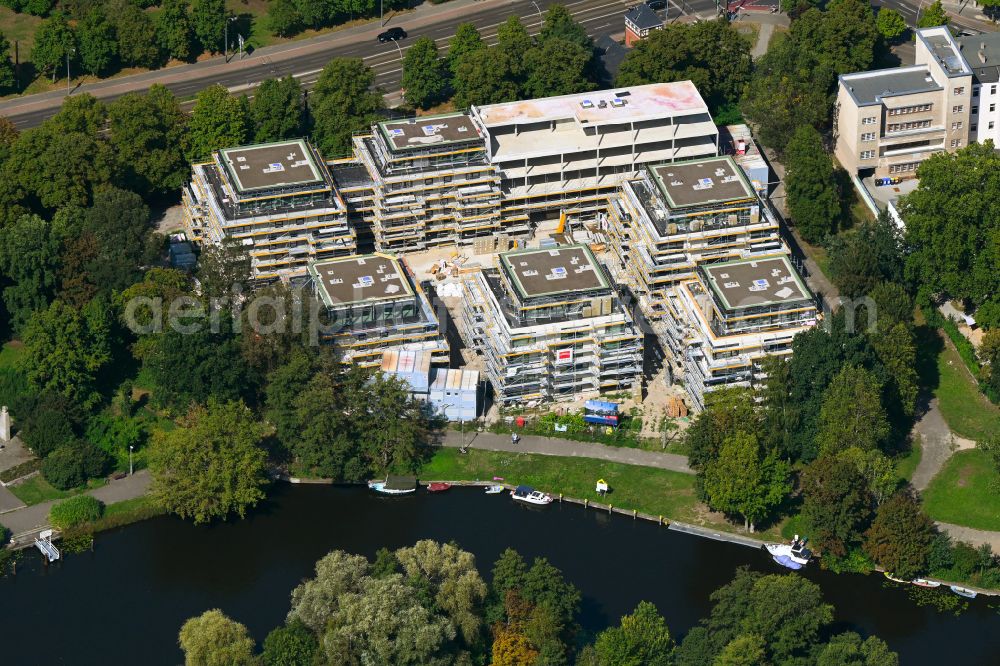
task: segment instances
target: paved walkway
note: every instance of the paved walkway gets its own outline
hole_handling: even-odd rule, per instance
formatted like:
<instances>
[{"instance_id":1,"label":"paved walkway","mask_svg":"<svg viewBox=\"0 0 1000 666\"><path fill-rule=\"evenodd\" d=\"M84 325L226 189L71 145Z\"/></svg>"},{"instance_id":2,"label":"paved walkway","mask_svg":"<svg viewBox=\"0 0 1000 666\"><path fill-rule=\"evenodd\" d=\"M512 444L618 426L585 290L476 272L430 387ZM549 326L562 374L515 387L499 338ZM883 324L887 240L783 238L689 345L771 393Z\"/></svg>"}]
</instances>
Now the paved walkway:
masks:
<instances>
[{"instance_id":1,"label":"paved walkway","mask_svg":"<svg viewBox=\"0 0 1000 666\"><path fill-rule=\"evenodd\" d=\"M980 530L952 524L937 522L939 528L947 532L953 539L967 542L975 546L979 546L985 543L990 544L994 553L1000 553L1000 532Z\"/></svg>"},{"instance_id":2,"label":"paved walkway","mask_svg":"<svg viewBox=\"0 0 1000 666\"><path fill-rule=\"evenodd\" d=\"M488 432L466 432L465 441L470 447L480 449L545 455L592 458L620 463L658 468L689 474L694 473L687 463L687 458L682 455L623 447L616 447L600 444L537 436L523 436L515 446L508 435L500 435ZM462 435L458 432L448 430L442 442L444 446L455 448L462 446Z\"/></svg>"},{"instance_id":3,"label":"paved walkway","mask_svg":"<svg viewBox=\"0 0 1000 666\"><path fill-rule=\"evenodd\" d=\"M955 451L975 447L974 441L959 437L953 434L940 411L937 398L932 398L926 411L917 421L914 426L914 434L919 435L921 450L921 459L910 481L916 489L921 491L927 488L931 481Z\"/></svg>"},{"instance_id":4,"label":"paved walkway","mask_svg":"<svg viewBox=\"0 0 1000 666\"><path fill-rule=\"evenodd\" d=\"M146 494L150 481L148 470L140 470L132 476L111 482L104 486L86 492L104 503L109 504L135 498ZM10 530L14 535L48 526L49 509L60 500L56 500L29 506L0 516L0 522Z\"/></svg>"}]
</instances>

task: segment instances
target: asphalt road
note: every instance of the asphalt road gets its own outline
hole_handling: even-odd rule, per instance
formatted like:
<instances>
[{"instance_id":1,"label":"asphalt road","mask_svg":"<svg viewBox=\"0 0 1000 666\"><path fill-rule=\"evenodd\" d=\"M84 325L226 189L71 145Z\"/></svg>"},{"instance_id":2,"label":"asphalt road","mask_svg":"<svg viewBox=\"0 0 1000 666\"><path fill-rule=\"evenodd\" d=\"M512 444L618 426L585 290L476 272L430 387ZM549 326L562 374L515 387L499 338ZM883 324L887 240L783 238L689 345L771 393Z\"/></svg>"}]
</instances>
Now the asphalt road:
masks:
<instances>
[{"instance_id":1,"label":"asphalt road","mask_svg":"<svg viewBox=\"0 0 1000 666\"><path fill-rule=\"evenodd\" d=\"M401 58L417 36L431 36L443 53L456 26L465 21L474 23L488 43L495 42L497 26L512 15L517 15L533 35L540 30L542 14L554 0L510 0L456 0L442 5L425 4L413 12L395 17L386 26L400 26L407 30L409 38L398 43L379 44L376 38L381 29L377 22L310 39L257 50L252 56L226 63L221 57L192 64L84 85L74 89L73 94L89 93L107 102L135 90L141 90L160 82L182 98L192 98L199 90L218 82L236 92L250 91L263 79L294 75L307 87L315 83L323 66L333 57L359 57L377 73L376 84L386 91L390 102L398 98L401 75ZM577 20L594 36L623 31L622 13L635 0L578 0L565 4ZM51 91L0 103L0 112L20 128L34 127L56 112L65 97L65 91ZM714 13L715 0L670 0L670 18L686 13Z\"/></svg>"}]
</instances>

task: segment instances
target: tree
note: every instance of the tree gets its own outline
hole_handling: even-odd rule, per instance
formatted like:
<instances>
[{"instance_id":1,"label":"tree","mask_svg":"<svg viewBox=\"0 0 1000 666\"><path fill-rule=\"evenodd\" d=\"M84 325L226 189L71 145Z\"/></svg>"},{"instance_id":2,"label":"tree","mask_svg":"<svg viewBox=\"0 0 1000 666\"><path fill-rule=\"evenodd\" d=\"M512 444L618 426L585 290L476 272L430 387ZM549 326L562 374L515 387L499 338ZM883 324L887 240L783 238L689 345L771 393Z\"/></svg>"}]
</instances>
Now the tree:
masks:
<instances>
[{"instance_id":1,"label":"tree","mask_svg":"<svg viewBox=\"0 0 1000 666\"><path fill-rule=\"evenodd\" d=\"M10 55L11 51L11 46L9 41L0 31L0 94L5 94L16 91L17 85L17 81L15 67Z\"/></svg>"},{"instance_id":2,"label":"tree","mask_svg":"<svg viewBox=\"0 0 1000 666\"><path fill-rule=\"evenodd\" d=\"M728 643L716 659L713 666L757 666L765 663L765 653L766 644L763 638L755 634L745 634L739 636Z\"/></svg>"},{"instance_id":3,"label":"tree","mask_svg":"<svg viewBox=\"0 0 1000 666\"><path fill-rule=\"evenodd\" d=\"M1000 218L992 213L1000 204L1000 157L995 153L993 144L988 141L984 144L973 143L955 153L936 154L922 162L918 170L919 186L900 201L901 214L906 226L905 239L908 251L906 258L906 273L908 280L923 287L930 293L939 292L954 298L967 299L974 306L993 301L1000 290L1000 271L995 270L1000 260L1000 245L995 241L1000 235Z\"/></svg>"},{"instance_id":4,"label":"tree","mask_svg":"<svg viewBox=\"0 0 1000 666\"><path fill-rule=\"evenodd\" d=\"M495 48L483 48L468 52L456 64L456 71L453 81L455 105L460 108L466 108L470 106L511 101L518 99L519 93L518 85L514 80L509 68L509 61Z\"/></svg>"},{"instance_id":5,"label":"tree","mask_svg":"<svg viewBox=\"0 0 1000 666\"><path fill-rule=\"evenodd\" d=\"M826 4L826 11L813 10L805 13L792 25L791 34L804 48L813 49L818 60L836 74L868 70L873 63L880 42L875 19L870 3L863 0L832 0Z\"/></svg>"},{"instance_id":6,"label":"tree","mask_svg":"<svg viewBox=\"0 0 1000 666\"><path fill-rule=\"evenodd\" d=\"M820 651L816 659L816 666L898 666L899 662L898 655L889 649L885 642L876 636L872 636L863 641L859 635L853 632L847 632L833 637Z\"/></svg>"},{"instance_id":7,"label":"tree","mask_svg":"<svg viewBox=\"0 0 1000 666\"><path fill-rule=\"evenodd\" d=\"M802 473L802 515L811 530L810 534L813 541L822 551L836 557L843 557L851 546L860 542L863 529L867 526L871 513L870 507L872 502L863 477L855 464L848 460L834 456L823 456L812 462Z\"/></svg>"},{"instance_id":8,"label":"tree","mask_svg":"<svg viewBox=\"0 0 1000 666\"><path fill-rule=\"evenodd\" d=\"M32 60L37 70L46 75L51 75L53 83L66 64L75 62L77 49L75 36L72 29L69 25L64 14L57 12L41 22L35 33L35 39L32 51Z\"/></svg>"},{"instance_id":9,"label":"tree","mask_svg":"<svg viewBox=\"0 0 1000 666\"><path fill-rule=\"evenodd\" d=\"M903 247L901 234L888 214L882 212L875 222L867 222L855 229L831 239L829 250L831 277L842 296L854 299L870 295L877 285L883 282L901 282L903 274Z\"/></svg>"},{"instance_id":10,"label":"tree","mask_svg":"<svg viewBox=\"0 0 1000 666\"><path fill-rule=\"evenodd\" d=\"M983 369L987 373L985 381L986 386L992 390L996 395L1000 395L1000 328L993 328L986 331L983 336L978 352L979 357L984 363Z\"/></svg>"},{"instance_id":11,"label":"tree","mask_svg":"<svg viewBox=\"0 0 1000 666\"><path fill-rule=\"evenodd\" d=\"M738 433L724 439L717 459L708 464L705 470L704 483L710 506L714 509L741 516L744 520L744 528L752 532L756 523L763 519L782 502L790 487L788 481L789 467L773 453L762 452L756 434Z\"/></svg>"},{"instance_id":12,"label":"tree","mask_svg":"<svg viewBox=\"0 0 1000 666\"><path fill-rule=\"evenodd\" d=\"M313 136L321 153L328 158L350 153L352 137L353 132L368 129L378 118L385 105L380 91L372 89L375 78L374 72L358 58L334 58L324 68L314 89L312 111L315 123Z\"/></svg>"},{"instance_id":13,"label":"tree","mask_svg":"<svg viewBox=\"0 0 1000 666\"><path fill-rule=\"evenodd\" d=\"M218 609L213 609L186 621L179 632L179 643L185 654L185 662L187 666L253 666L256 662L253 654L254 642L245 626L229 618Z\"/></svg>"},{"instance_id":14,"label":"tree","mask_svg":"<svg viewBox=\"0 0 1000 666\"><path fill-rule=\"evenodd\" d=\"M702 474L710 463L718 458L725 439L738 433L745 433L760 437L761 430L754 406L754 397L751 391L740 388L725 388L713 392L706 397L706 408L699 413L687 434L687 443L689 450L689 459L691 466Z\"/></svg>"},{"instance_id":15,"label":"tree","mask_svg":"<svg viewBox=\"0 0 1000 666\"><path fill-rule=\"evenodd\" d=\"M291 595L291 609L287 617L289 623L300 622L314 632L321 635L339 606L340 601L348 595L357 593L362 580L369 575L369 561L362 556L349 554L336 549L320 559L315 566L315 576L304 581L294 589Z\"/></svg>"},{"instance_id":16,"label":"tree","mask_svg":"<svg viewBox=\"0 0 1000 666\"><path fill-rule=\"evenodd\" d=\"M450 41L447 56L447 63L453 77L457 74L458 67L466 55L474 51L484 50L488 47L482 40L481 36L474 24L465 22L458 25L453 36Z\"/></svg>"},{"instance_id":17,"label":"tree","mask_svg":"<svg viewBox=\"0 0 1000 666\"><path fill-rule=\"evenodd\" d=\"M268 374L266 383L265 414L268 421L275 427L276 437L285 447L291 449L300 433L300 422L297 413L296 401L319 368L316 357L304 349L300 348L292 351L287 360L280 366Z\"/></svg>"},{"instance_id":18,"label":"tree","mask_svg":"<svg viewBox=\"0 0 1000 666\"><path fill-rule=\"evenodd\" d=\"M217 297L227 297L242 290L243 285L247 284L251 276L251 258L239 240L231 237L225 237L221 243L204 246L199 259L197 277L202 287L202 294Z\"/></svg>"},{"instance_id":19,"label":"tree","mask_svg":"<svg viewBox=\"0 0 1000 666\"><path fill-rule=\"evenodd\" d=\"M110 318L106 304L99 300L92 301L80 312L56 299L47 309L36 312L27 323L22 336L26 352L22 362L22 367L31 385L37 390L54 392L82 405L93 405L98 399L96 388L97 374L111 358L110 335Z\"/></svg>"},{"instance_id":20,"label":"tree","mask_svg":"<svg viewBox=\"0 0 1000 666\"><path fill-rule=\"evenodd\" d=\"M617 666L667 666L672 663L672 654L674 642L663 618L653 604L644 601L639 603L634 612L621 618L620 626L608 628L598 635L595 645L595 649L600 663Z\"/></svg>"},{"instance_id":21,"label":"tree","mask_svg":"<svg viewBox=\"0 0 1000 666\"><path fill-rule=\"evenodd\" d=\"M191 161L207 159L213 151L223 148L238 146L245 143L250 135L251 129L246 98L232 96L225 87L217 84L204 89L197 94L196 100L188 126L188 156Z\"/></svg>"},{"instance_id":22,"label":"tree","mask_svg":"<svg viewBox=\"0 0 1000 666\"><path fill-rule=\"evenodd\" d=\"M194 42L195 37L191 22L189 4L187 0L163 0L160 13L156 16L156 34L160 48L166 53L168 57L184 61L190 60L196 53Z\"/></svg>"},{"instance_id":23,"label":"tree","mask_svg":"<svg viewBox=\"0 0 1000 666\"><path fill-rule=\"evenodd\" d=\"M96 478L101 476L106 472L109 461L107 454L89 442L82 440L73 440L58 447L44 459L42 466L42 473L47 481L57 489L66 490L83 486L89 478Z\"/></svg>"},{"instance_id":24,"label":"tree","mask_svg":"<svg viewBox=\"0 0 1000 666\"><path fill-rule=\"evenodd\" d=\"M419 580L426 584L432 597L434 606L445 614L458 631L459 635L466 646L474 647L480 639L482 605L487 593L487 587L476 569L474 556L452 544L442 544L429 540L420 540L413 547L397 549L395 556L410 585Z\"/></svg>"},{"instance_id":25,"label":"tree","mask_svg":"<svg viewBox=\"0 0 1000 666\"><path fill-rule=\"evenodd\" d=\"M261 659L263 666L311 666L314 662L314 658L319 649L318 641L315 636L305 625L298 621L292 621L286 625L275 629L268 634L264 641Z\"/></svg>"},{"instance_id":26,"label":"tree","mask_svg":"<svg viewBox=\"0 0 1000 666\"><path fill-rule=\"evenodd\" d=\"M882 402L882 385L872 373L863 368L847 365L836 376L825 391L819 419L818 446L821 453L835 453L850 445L866 450L877 449L886 441L891 429Z\"/></svg>"},{"instance_id":27,"label":"tree","mask_svg":"<svg viewBox=\"0 0 1000 666\"><path fill-rule=\"evenodd\" d=\"M713 111L738 101L750 79L751 71L750 43L723 19L692 24L672 23L644 38L627 54L619 70L616 81L619 86L688 80L692 81Z\"/></svg>"},{"instance_id":28,"label":"tree","mask_svg":"<svg viewBox=\"0 0 1000 666\"><path fill-rule=\"evenodd\" d=\"M950 18L944 9L941 0L935 0L933 3L929 4L927 8L920 13L917 23L917 28L925 28L948 25L950 21Z\"/></svg>"},{"instance_id":29,"label":"tree","mask_svg":"<svg viewBox=\"0 0 1000 666\"><path fill-rule=\"evenodd\" d=\"M407 50L402 63L402 86L405 101L415 107L426 109L436 105L447 97L449 82L447 63L439 57L435 40L425 36L417 39Z\"/></svg>"},{"instance_id":30,"label":"tree","mask_svg":"<svg viewBox=\"0 0 1000 666\"><path fill-rule=\"evenodd\" d=\"M900 12L894 9L886 7L880 7L876 17L876 27L880 35L888 42L893 42L902 36L909 29L905 21Z\"/></svg>"},{"instance_id":31,"label":"tree","mask_svg":"<svg viewBox=\"0 0 1000 666\"><path fill-rule=\"evenodd\" d=\"M361 456L373 473L384 473L391 470L415 470L427 454L429 441L429 424L423 404L412 396L409 386L398 378L353 367L347 373L340 388L345 398L344 413L358 415L352 419L353 436L359 444Z\"/></svg>"},{"instance_id":32,"label":"tree","mask_svg":"<svg viewBox=\"0 0 1000 666\"><path fill-rule=\"evenodd\" d=\"M529 71L525 56L536 44L518 16L511 16L497 27L497 44L491 48L496 54L504 66L503 71L519 93L523 90L523 85Z\"/></svg>"},{"instance_id":33,"label":"tree","mask_svg":"<svg viewBox=\"0 0 1000 666\"><path fill-rule=\"evenodd\" d=\"M76 436L72 405L62 396L50 393L44 393L33 401L23 418L20 436L35 455L41 458L48 456L51 452L64 445L75 441Z\"/></svg>"},{"instance_id":34,"label":"tree","mask_svg":"<svg viewBox=\"0 0 1000 666\"><path fill-rule=\"evenodd\" d=\"M904 287L895 282L881 282L872 289L869 295L876 309L877 318L875 322L876 332L882 334L892 331L897 325L902 324L908 328L913 324L914 307L913 300Z\"/></svg>"},{"instance_id":35,"label":"tree","mask_svg":"<svg viewBox=\"0 0 1000 666\"><path fill-rule=\"evenodd\" d=\"M117 38L114 24L110 21L103 9L99 5L93 7L78 25L79 55L84 70L95 76L102 76L106 74L114 63L118 52Z\"/></svg>"},{"instance_id":36,"label":"tree","mask_svg":"<svg viewBox=\"0 0 1000 666\"><path fill-rule=\"evenodd\" d=\"M165 87L155 84L145 93L129 93L112 102L109 108L109 139L123 174L123 186L147 197L152 194L164 195L177 190L185 185L190 175L190 168L185 155L187 117L175 96Z\"/></svg>"},{"instance_id":37,"label":"tree","mask_svg":"<svg viewBox=\"0 0 1000 666\"><path fill-rule=\"evenodd\" d=\"M160 63L160 53L156 28L150 15L131 2L121 1L114 5L115 26L118 43L118 53L123 65L142 68L156 68Z\"/></svg>"},{"instance_id":38,"label":"tree","mask_svg":"<svg viewBox=\"0 0 1000 666\"><path fill-rule=\"evenodd\" d=\"M254 140L260 143L271 142L298 137L303 134L304 115L303 102L303 92L298 80L291 76L287 76L281 79L266 79L258 87L250 103L249 112L254 134Z\"/></svg>"},{"instance_id":39,"label":"tree","mask_svg":"<svg viewBox=\"0 0 1000 666\"><path fill-rule=\"evenodd\" d=\"M786 149L786 173L785 184L789 210L797 228L805 240L812 243L820 241L835 230L840 211L840 202L832 163L819 133L810 125L803 125L796 129Z\"/></svg>"},{"instance_id":40,"label":"tree","mask_svg":"<svg viewBox=\"0 0 1000 666\"><path fill-rule=\"evenodd\" d=\"M146 239L151 231L149 210L140 196L132 192L114 187L108 187L95 194L93 204L85 213L83 233L92 234L97 244L97 253L88 269L91 280L103 290L120 291L134 283L140 275L139 269L146 249Z\"/></svg>"},{"instance_id":41,"label":"tree","mask_svg":"<svg viewBox=\"0 0 1000 666\"><path fill-rule=\"evenodd\" d=\"M891 329L873 336L872 344L890 378L889 384L886 388L890 400L906 417L901 425L906 426L915 412L919 390L916 368L916 348L912 332L905 323L900 322L895 324Z\"/></svg>"},{"instance_id":42,"label":"tree","mask_svg":"<svg viewBox=\"0 0 1000 666\"><path fill-rule=\"evenodd\" d=\"M888 571L904 579L910 579L926 571L929 556L936 529L933 522L923 511L915 498L909 492L899 492L880 506L872 525L867 532L864 544L865 552Z\"/></svg>"},{"instance_id":43,"label":"tree","mask_svg":"<svg viewBox=\"0 0 1000 666\"><path fill-rule=\"evenodd\" d=\"M304 26L302 17L297 8L295 0L272 0L268 6L268 22L273 33L282 37L289 37L301 31Z\"/></svg>"},{"instance_id":44,"label":"tree","mask_svg":"<svg viewBox=\"0 0 1000 666\"><path fill-rule=\"evenodd\" d=\"M191 23L195 37L205 51L219 53L223 52L228 15L224 0L193 0L191 15Z\"/></svg>"},{"instance_id":45,"label":"tree","mask_svg":"<svg viewBox=\"0 0 1000 666\"><path fill-rule=\"evenodd\" d=\"M769 450L775 450L788 460L797 456L792 441L792 435L796 429L799 413L796 405L792 403L790 393L792 382L790 374L790 364L784 356L768 355L761 360L760 368L767 380L757 386L756 397L761 407L761 424L760 433L762 445Z\"/></svg>"},{"instance_id":46,"label":"tree","mask_svg":"<svg viewBox=\"0 0 1000 666\"><path fill-rule=\"evenodd\" d=\"M242 517L265 496L263 489L267 482L267 457L261 443L268 430L242 402L220 402L210 398L206 407L194 406L189 411L181 426L169 432L159 432L154 437L148 460L152 478L150 493L165 509L197 524L225 518L234 513Z\"/></svg>"},{"instance_id":47,"label":"tree","mask_svg":"<svg viewBox=\"0 0 1000 666\"><path fill-rule=\"evenodd\" d=\"M3 300L14 331L22 330L34 312L46 308L51 300L56 284L56 275L59 265L59 243L48 222L37 216L23 216L12 225L4 228L0 236L0 275L6 276L10 283L2 289Z\"/></svg>"},{"instance_id":48,"label":"tree","mask_svg":"<svg viewBox=\"0 0 1000 666\"><path fill-rule=\"evenodd\" d=\"M868 492L871 496L876 506L882 503L895 493L900 483L900 478L897 473L894 461L879 450L865 450L852 446L839 453L837 457L854 465L863 479Z\"/></svg>"},{"instance_id":49,"label":"tree","mask_svg":"<svg viewBox=\"0 0 1000 666\"><path fill-rule=\"evenodd\" d=\"M588 68L592 59L593 52L574 42L553 35L528 52L526 59L531 70L524 84L525 93L534 98L571 94L592 90L596 87L588 78Z\"/></svg>"},{"instance_id":50,"label":"tree","mask_svg":"<svg viewBox=\"0 0 1000 666\"><path fill-rule=\"evenodd\" d=\"M554 38L574 43L589 51L593 49L593 42L583 26L575 21L571 13L563 4L554 4L548 7L543 20L539 36L539 41L544 42Z\"/></svg>"}]
</instances>

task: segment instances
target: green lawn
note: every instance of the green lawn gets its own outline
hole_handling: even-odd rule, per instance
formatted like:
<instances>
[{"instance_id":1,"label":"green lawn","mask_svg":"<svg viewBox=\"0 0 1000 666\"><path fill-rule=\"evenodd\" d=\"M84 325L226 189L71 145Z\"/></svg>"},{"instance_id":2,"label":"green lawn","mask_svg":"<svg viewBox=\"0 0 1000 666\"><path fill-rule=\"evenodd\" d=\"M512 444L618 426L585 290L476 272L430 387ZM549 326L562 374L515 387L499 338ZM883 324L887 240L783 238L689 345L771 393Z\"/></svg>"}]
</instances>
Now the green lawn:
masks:
<instances>
[{"instance_id":1,"label":"green lawn","mask_svg":"<svg viewBox=\"0 0 1000 666\"><path fill-rule=\"evenodd\" d=\"M999 481L997 473L988 457L978 449L958 451L949 460L923 493L924 505L929 515L936 520L984 530L1000 530L1000 495L991 488L991 482Z\"/></svg>"},{"instance_id":2,"label":"green lawn","mask_svg":"<svg viewBox=\"0 0 1000 666\"><path fill-rule=\"evenodd\" d=\"M54 487L39 474L24 482L16 485L8 486L9 490L23 502L29 506L52 500L64 499L80 493L87 489L98 487L106 483L105 479L92 479L85 488L77 488L66 491L62 491Z\"/></svg>"},{"instance_id":3,"label":"green lawn","mask_svg":"<svg viewBox=\"0 0 1000 666\"><path fill-rule=\"evenodd\" d=\"M993 404L981 393L955 349L949 344L945 344L937 359L938 377L938 385L934 391L942 413L952 431L959 436L978 441L989 435L1000 432L1000 408Z\"/></svg>"},{"instance_id":4,"label":"green lawn","mask_svg":"<svg viewBox=\"0 0 1000 666\"><path fill-rule=\"evenodd\" d=\"M591 500L694 524L710 524L716 527L725 527L720 521L713 520L705 508L697 501L694 491L694 476L671 471L614 463L591 459L473 450L463 455L455 449L440 449L419 473L420 480L492 480L494 476L501 477L509 484L527 484L555 495L562 493L568 497ZM604 478L613 491L606 498L601 498L595 491L596 481Z\"/></svg>"},{"instance_id":5,"label":"green lawn","mask_svg":"<svg viewBox=\"0 0 1000 666\"><path fill-rule=\"evenodd\" d=\"M13 367L24 353L24 347L19 343L15 343L9 342L4 344L0 350L0 368Z\"/></svg>"},{"instance_id":6,"label":"green lawn","mask_svg":"<svg viewBox=\"0 0 1000 666\"><path fill-rule=\"evenodd\" d=\"M6 7L0 6L0 32L11 42L11 58L14 58L13 52L14 42L18 42L19 59L22 63L29 60L35 32L42 19L25 13L17 13Z\"/></svg>"},{"instance_id":7,"label":"green lawn","mask_svg":"<svg viewBox=\"0 0 1000 666\"><path fill-rule=\"evenodd\" d=\"M896 472L899 477L909 482L920 462L922 453L920 440L916 439L913 443L911 451L905 455L899 457L895 460L896 466Z\"/></svg>"}]
</instances>

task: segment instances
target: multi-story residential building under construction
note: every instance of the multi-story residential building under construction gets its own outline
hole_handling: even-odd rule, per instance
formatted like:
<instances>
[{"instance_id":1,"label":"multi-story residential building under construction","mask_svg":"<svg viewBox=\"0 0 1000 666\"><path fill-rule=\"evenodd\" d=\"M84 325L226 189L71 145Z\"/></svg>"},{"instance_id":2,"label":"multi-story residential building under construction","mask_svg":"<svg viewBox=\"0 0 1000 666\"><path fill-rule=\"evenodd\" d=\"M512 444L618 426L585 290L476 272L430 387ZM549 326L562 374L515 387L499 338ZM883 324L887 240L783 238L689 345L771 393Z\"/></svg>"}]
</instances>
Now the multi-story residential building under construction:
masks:
<instances>
[{"instance_id":1,"label":"multi-story residential building under construction","mask_svg":"<svg viewBox=\"0 0 1000 666\"><path fill-rule=\"evenodd\" d=\"M640 385L642 369L642 333L619 299L616 289L588 247L576 245L500 253L497 268L477 271L465 280L459 327L466 344L483 356L486 376L493 385L495 401L504 406L574 398L582 394L628 389Z\"/></svg>"},{"instance_id":2,"label":"multi-story residential building under construction","mask_svg":"<svg viewBox=\"0 0 1000 666\"><path fill-rule=\"evenodd\" d=\"M308 268L309 284L325 307L328 319L320 332L324 340L332 342L343 355L343 361L373 367L381 364L383 351L390 349L427 352L433 361L447 364L449 347L440 330L439 321L427 296L402 259L377 253L368 255L346 257L310 264Z\"/></svg>"},{"instance_id":3,"label":"multi-story residential building under construction","mask_svg":"<svg viewBox=\"0 0 1000 666\"><path fill-rule=\"evenodd\" d=\"M264 280L285 276L304 275L309 262L355 253L357 247L356 234L348 222L346 205L335 187L327 167L306 140L294 140L267 144L218 150L211 161L193 166L192 181L182 192L185 226L192 239L204 242L221 243L228 240L240 243L251 256L252 278Z\"/></svg>"},{"instance_id":4,"label":"multi-story residential building under construction","mask_svg":"<svg viewBox=\"0 0 1000 666\"><path fill-rule=\"evenodd\" d=\"M666 311L666 300L671 289L682 281L694 277L697 265L736 259L788 254L788 248L781 239L778 221L763 204L741 168L728 155L646 167L638 178L623 182L619 194L609 205L606 227L614 260L611 267L619 282L627 286L638 300L644 315L656 330Z\"/></svg>"},{"instance_id":5,"label":"multi-story residential building under construction","mask_svg":"<svg viewBox=\"0 0 1000 666\"><path fill-rule=\"evenodd\" d=\"M785 255L760 259L744 259L699 266L694 277L682 282L668 292L665 322L667 351L672 360L675 377L681 378L695 406L704 407L704 394L722 386L748 386L760 379L758 364L765 355L786 355L791 353L792 340L795 335L815 325L820 317L814 298Z\"/></svg>"}]
</instances>

